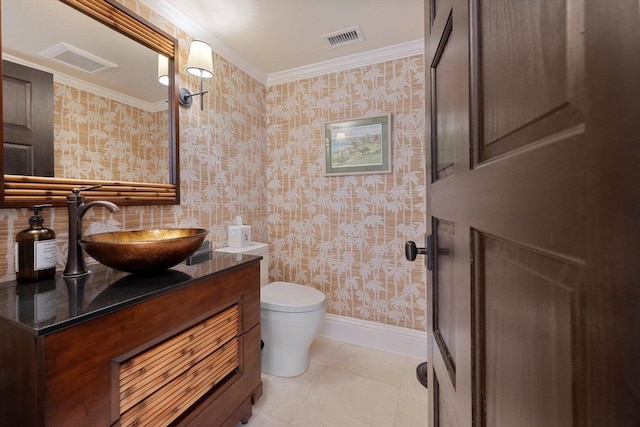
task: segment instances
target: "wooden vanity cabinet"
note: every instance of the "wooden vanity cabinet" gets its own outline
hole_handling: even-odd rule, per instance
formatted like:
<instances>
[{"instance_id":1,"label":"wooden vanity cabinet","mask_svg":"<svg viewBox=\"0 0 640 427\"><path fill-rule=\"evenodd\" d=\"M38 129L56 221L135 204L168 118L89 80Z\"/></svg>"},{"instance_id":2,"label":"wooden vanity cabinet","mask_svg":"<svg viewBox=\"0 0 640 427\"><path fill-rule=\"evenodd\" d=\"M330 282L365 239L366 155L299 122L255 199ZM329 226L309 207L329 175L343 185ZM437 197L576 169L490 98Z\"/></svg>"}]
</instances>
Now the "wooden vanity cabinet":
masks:
<instances>
[{"instance_id":1,"label":"wooden vanity cabinet","mask_svg":"<svg viewBox=\"0 0 640 427\"><path fill-rule=\"evenodd\" d=\"M135 393L123 385L126 374L144 375L159 369L146 380L153 393L159 393L155 401L175 400L165 412L174 414L170 425L189 426L234 426L250 417L252 404L262 395L260 347L259 259L235 268L193 282L140 302L46 335L36 336L3 320L0 329L4 341L0 350L2 369L0 383L3 402L3 426L89 426L134 425L141 420L121 415L121 409L131 407L129 396ZM199 340L199 331L208 334L209 344L190 344ZM199 395L192 395L198 383L209 388ZM206 386L205 373L216 377L216 384ZM205 348L218 349L224 360L214 361L218 356ZM151 404L141 398L140 409ZM183 395L190 396L191 401L181 401ZM155 417L163 411L148 411ZM218 324L227 329L217 333Z\"/></svg>"}]
</instances>

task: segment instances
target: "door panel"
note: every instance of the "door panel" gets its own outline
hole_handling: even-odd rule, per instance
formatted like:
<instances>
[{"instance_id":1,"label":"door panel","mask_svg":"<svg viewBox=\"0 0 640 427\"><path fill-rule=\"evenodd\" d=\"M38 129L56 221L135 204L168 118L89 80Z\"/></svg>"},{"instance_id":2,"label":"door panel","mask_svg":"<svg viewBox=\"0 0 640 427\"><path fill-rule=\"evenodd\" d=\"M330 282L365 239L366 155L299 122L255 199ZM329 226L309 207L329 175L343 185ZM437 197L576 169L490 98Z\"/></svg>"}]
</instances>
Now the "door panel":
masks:
<instances>
[{"instance_id":1,"label":"door panel","mask_svg":"<svg viewBox=\"0 0 640 427\"><path fill-rule=\"evenodd\" d=\"M433 328L434 338L447 369L451 382L455 387L456 327L455 311L456 305L455 283L456 283L454 263L455 226L453 223L433 218L433 224L434 246L435 254L433 292Z\"/></svg>"},{"instance_id":2,"label":"door panel","mask_svg":"<svg viewBox=\"0 0 640 427\"><path fill-rule=\"evenodd\" d=\"M47 176L52 177L54 173L53 75L49 73L7 61L3 61L3 141L4 174Z\"/></svg>"},{"instance_id":3,"label":"door panel","mask_svg":"<svg viewBox=\"0 0 640 427\"><path fill-rule=\"evenodd\" d=\"M580 350L573 326L578 324L579 292L584 280L583 266L574 266L570 260L558 259L554 254L543 254L531 248L522 247L475 231L474 236L474 298L476 334L477 364L475 368L477 382L476 407L483 409L476 420L482 426L556 426L571 425L573 404L572 375L573 370L572 356Z\"/></svg>"},{"instance_id":4,"label":"door panel","mask_svg":"<svg viewBox=\"0 0 640 427\"><path fill-rule=\"evenodd\" d=\"M586 251L588 272L584 295L585 373L580 384L586 399L580 408L588 426L640 426L640 338L640 277L639 273L640 245L640 190L640 145L638 141L638 119L640 115L640 86L638 82L640 55L636 54L640 41L640 3L635 0L618 0L614 2L585 1L585 104L589 105L586 118L587 138L589 192L586 226L588 238Z\"/></svg>"},{"instance_id":5,"label":"door panel","mask_svg":"<svg viewBox=\"0 0 640 427\"><path fill-rule=\"evenodd\" d=\"M565 0L556 0L544 2L524 2L505 0L479 1L474 25L479 31L476 48L478 60L476 74L478 81L478 103L481 109L478 147L479 161L484 161L547 136L572 127L582 122L582 116L576 102L578 98L575 92L581 74L581 69L570 54L570 46L575 49L576 41L568 30L570 25L567 13L574 13ZM581 18L571 16L574 21Z\"/></svg>"},{"instance_id":6,"label":"door panel","mask_svg":"<svg viewBox=\"0 0 640 427\"><path fill-rule=\"evenodd\" d=\"M477 215L468 215L470 227L484 231L476 236L478 252L473 257L475 276L474 358L475 424L484 426L537 425L562 426L575 424L572 392L575 386L572 356L579 353L579 337L572 332L572 325L579 323L576 296L580 294L585 260L584 241L585 185L584 126L579 83L583 72L580 59L571 52L582 52L582 40L570 31L582 18L563 0L539 3L493 0L473 3L472 27L479 31L475 40L471 77L477 91L471 102L473 113L477 118L472 127L472 149L475 161L485 164L467 173L477 185L472 191L492 194L487 203L478 201Z\"/></svg>"},{"instance_id":7,"label":"door panel","mask_svg":"<svg viewBox=\"0 0 640 427\"><path fill-rule=\"evenodd\" d=\"M439 381L437 398L428 399L431 409L438 414L437 426L471 425L471 320L469 284L470 269L461 270L461 260L469 259L469 234L464 223L460 223L460 213L446 204L440 205L432 202L430 206L431 212L430 226L434 235L434 268L429 296L432 314L427 326L431 333L429 345L429 388L433 387L433 379ZM441 0L437 5L436 12L427 42L427 62L431 67L430 74L429 123L431 146L428 168L431 183L430 188L436 192L430 194L431 198L438 194L438 188L449 188L457 183L468 169L469 161L469 99L470 95L469 76L469 10L462 2ZM447 203L455 200L446 198Z\"/></svg>"},{"instance_id":8,"label":"door panel","mask_svg":"<svg viewBox=\"0 0 640 427\"><path fill-rule=\"evenodd\" d=\"M428 225L434 233L448 236L447 248L439 246L428 292L429 309L435 311L428 324L430 425L507 427L516 426L640 426L640 315L640 278L638 267L640 256L640 145L638 135L640 54L640 3L636 0L605 2L577 0L522 1L514 0L439 0L425 1L426 63L432 66L427 87L428 171ZM448 358L455 363L455 375L449 376ZM446 224L452 224L454 232L445 232Z\"/></svg>"},{"instance_id":9,"label":"door panel","mask_svg":"<svg viewBox=\"0 0 640 427\"><path fill-rule=\"evenodd\" d=\"M454 148L457 135L456 128L456 104L460 101L455 97L457 84L455 71L457 66L454 49L449 44L452 27L451 15L448 17L436 53L431 65L432 107L432 140L435 180L441 179L452 174L454 169L455 155Z\"/></svg>"},{"instance_id":10,"label":"door panel","mask_svg":"<svg viewBox=\"0 0 640 427\"><path fill-rule=\"evenodd\" d=\"M440 427L450 427L456 426L455 419L455 412L451 406L447 403L452 399L446 397L446 393L441 388L437 376L434 376L433 382L434 392L434 425Z\"/></svg>"},{"instance_id":11,"label":"door panel","mask_svg":"<svg viewBox=\"0 0 640 427\"><path fill-rule=\"evenodd\" d=\"M576 27L574 9L561 0L540 3L500 0L454 0L439 4L436 13L442 14L449 3L447 20L436 14L428 39L427 62L433 67L430 74L431 182L428 189L431 224L436 243L435 262L430 299L434 317L430 327L430 374L438 381L437 396L431 403L440 423L459 426L557 426L578 425L574 405L577 386L575 355L581 353L581 336L574 326L583 321L578 311L584 278L585 256L586 170L584 110L581 91L582 62L575 52L583 52L582 40L569 31Z\"/></svg>"}]
</instances>

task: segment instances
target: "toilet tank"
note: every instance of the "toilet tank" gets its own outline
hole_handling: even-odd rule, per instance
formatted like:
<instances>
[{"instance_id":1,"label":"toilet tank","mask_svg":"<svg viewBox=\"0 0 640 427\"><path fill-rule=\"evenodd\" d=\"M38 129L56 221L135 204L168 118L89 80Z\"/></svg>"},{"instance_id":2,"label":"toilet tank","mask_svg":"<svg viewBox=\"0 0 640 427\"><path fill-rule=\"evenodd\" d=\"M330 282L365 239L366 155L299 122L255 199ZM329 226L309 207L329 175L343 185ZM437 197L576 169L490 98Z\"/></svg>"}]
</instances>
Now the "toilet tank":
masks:
<instances>
[{"instance_id":1,"label":"toilet tank","mask_svg":"<svg viewBox=\"0 0 640 427\"><path fill-rule=\"evenodd\" d=\"M226 247L215 249L215 251L220 252L249 255L262 256L263 258L260 262L260 283L261 287L266 286L269 282L268 274L269 264L269 260L268 243L253 242L248 246L239 248L235 247Z\"/></svg>"}]
</instances>

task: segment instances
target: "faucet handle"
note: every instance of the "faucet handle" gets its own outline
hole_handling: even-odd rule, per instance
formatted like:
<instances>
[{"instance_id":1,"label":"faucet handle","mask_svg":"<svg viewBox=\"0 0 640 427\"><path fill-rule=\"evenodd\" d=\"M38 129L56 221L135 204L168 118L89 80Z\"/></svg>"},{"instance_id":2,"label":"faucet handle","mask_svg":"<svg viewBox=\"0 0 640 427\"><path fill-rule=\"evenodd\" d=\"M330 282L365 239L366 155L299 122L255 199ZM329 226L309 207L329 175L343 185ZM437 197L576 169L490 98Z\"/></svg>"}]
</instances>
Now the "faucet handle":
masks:
<instances>
[{"instance_id":1,"label":"faucet handle","mask_svg":"<svg viewBox=\"0 0 640 427\"><path fill-rule=\"evenodd\" d=\"M72 192L74 195L78 195L80 192L81 191L85 191L95 189L101 187L100 183L96 185L79 188L74 188L73 187Z\"/></svg>"}]
</instances>

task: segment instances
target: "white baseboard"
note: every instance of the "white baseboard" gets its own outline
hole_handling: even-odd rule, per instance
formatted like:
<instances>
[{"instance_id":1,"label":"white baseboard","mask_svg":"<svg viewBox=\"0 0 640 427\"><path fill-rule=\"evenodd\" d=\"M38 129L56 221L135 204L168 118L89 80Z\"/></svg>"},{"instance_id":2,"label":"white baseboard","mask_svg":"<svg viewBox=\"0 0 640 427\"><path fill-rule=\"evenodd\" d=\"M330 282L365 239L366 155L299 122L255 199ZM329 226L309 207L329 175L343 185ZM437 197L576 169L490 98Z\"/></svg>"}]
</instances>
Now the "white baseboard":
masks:
<instances>
[{"instance_id":1,"label":"white baseboard","mask_svg":"<svg viewBox=\"0 0 640 427\"><path fill-rule=\"evenodd\" d=\"M327 314L319 334L325 337L374 349L395 353L427 360L427 333L420 331L342 316Z\"/></svg>"}]
</instances>

